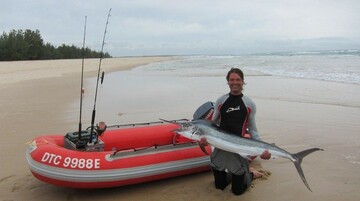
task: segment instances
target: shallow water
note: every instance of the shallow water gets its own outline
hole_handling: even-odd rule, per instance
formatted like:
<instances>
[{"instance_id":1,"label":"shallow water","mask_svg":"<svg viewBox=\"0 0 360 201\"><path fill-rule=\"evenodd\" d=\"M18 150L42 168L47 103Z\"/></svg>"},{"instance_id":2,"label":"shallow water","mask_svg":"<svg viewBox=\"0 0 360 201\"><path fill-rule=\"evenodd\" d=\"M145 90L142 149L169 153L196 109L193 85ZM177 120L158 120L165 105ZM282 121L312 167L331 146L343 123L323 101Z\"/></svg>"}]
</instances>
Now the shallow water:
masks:
<instances>
[{"instance_id":1,"label":"shallow water","mask_svg":"<svg viewBox=\"0 0 360 201\"><path fill-rule=\"evenodd\" d=\"M160 63L153 63L136 69L142 70L152 74L172 75L183 76L223 76L226 71L231 67L237 67L244 70L247 75L261 75L265 74L284 77L303 78L308 79L323 80L342 83L360 84L360 51L335 51L333 52L306 52L286 54L257 55L239 56L194 56L184 57L183 60L177 60Z\"/></svg>"},{"instance_id":2,"label":"shallow water","mask_svg":"<svg viewBox=\"0 0 360 201\"><path fill-rule=\"evenodd\" d=\"M217 97L228 91L225 76L230 67L241 67L244 71L246 84L244 93L254 98L262 99L309 103L337 105L352 107L360 107L360 89L360 58L358 54L353 55L333 54L317 55L301 54L299 55L269 55L237 56L200 56L182 57L177 60L148 64L131 70L106 74L104 84L99 87L98 98L96 106L99 118L105 118L114 123L121 121L136 121L136 115L140 114L150 120L169 117L174 118L190 118L198 106L207 101L215 101ZM87 80L88 91L86 97L88 110L92 110L94 99L94 94L96 79ZM178 111L177 106L181 104L193 109L186 111ZM165 117L154 116L158 112L166 113ZM292 85L283 85L288 77ZM314 80L309 83L305 80ZM274 79L275 75L280 79Z\"/></svg>"}]
</instances>

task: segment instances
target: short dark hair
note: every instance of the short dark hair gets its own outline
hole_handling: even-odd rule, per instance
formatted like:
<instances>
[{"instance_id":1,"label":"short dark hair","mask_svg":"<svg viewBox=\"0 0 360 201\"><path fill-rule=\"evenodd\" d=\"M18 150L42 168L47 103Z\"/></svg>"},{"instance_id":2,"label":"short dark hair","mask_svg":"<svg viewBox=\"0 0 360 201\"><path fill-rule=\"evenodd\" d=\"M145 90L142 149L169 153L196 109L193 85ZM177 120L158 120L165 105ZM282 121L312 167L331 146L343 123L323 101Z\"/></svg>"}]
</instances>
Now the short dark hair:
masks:
<instances>
[{"instance_id":1,"label":"short dark hair","mask_svg":"<svg viewBox=\"0 0 360 201\"><path fill-rule=\"evenodd\" d=\"M229 81L229 78L231 73L235 73L239 75L242 79L243 81L244 79L244 75L242 71L243 70L241 70L238 68L231 68L228 73L226 77L227 81Z\"/></svg>"}]
</instances>

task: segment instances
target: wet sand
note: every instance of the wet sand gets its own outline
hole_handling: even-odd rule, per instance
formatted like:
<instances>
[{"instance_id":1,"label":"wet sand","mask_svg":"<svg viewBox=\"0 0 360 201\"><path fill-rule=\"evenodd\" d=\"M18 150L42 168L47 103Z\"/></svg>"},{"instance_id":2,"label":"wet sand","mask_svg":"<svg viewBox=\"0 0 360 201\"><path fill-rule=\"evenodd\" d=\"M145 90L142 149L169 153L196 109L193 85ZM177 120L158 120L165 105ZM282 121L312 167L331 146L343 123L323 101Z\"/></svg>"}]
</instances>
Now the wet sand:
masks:
<instances>
[{"instance_id":1,"label":"wet sand","mask_svg":"<svg viewBox=\"0 0 360 201\"><path fill-rule=\"evenodd\" d=\"M254 162L258 168L272 173L266 180L256 180L250 191L239 197L233 196L228 186L224 191L214 189L212 176L209 172L130 186L96 190L79 190L53 186L39 181L31 175L25 157L26 143L37 136L47 134L63 134L78 128L78 107L81 60L58 60L49 61L1 62L0 67L0 120L2 125L0 146L1 152L0 192L1 200L96 200L209 200L332 200L358 200L360 196L360 122L360 85L355 85L300 79L283 78L271 76L252 76L245 73L246 85L245 93L257 103L257 124L263 139L268 142L273 142L291 152L296 152L313 147L321 147L326 151L313 153L305 158L302 165L306 177L313 192L308 191L303 184L292 163L284 159ZM115 109L119 123L151 121L161 118L190 118L195 108L205 101L214 100L223 93L228 91L223 78L216 79L206 84L214 90L202 90L204 86L190 87L180 82L175 93L168 93L162 97L154 96L142 107L147 108L151 106L151 110L136 108L131 104L125 105L131 110L137 110L131 114L121 107ZM169 57L143 57L141 58L124 58L103 60L103 70L110 72L129 69L142 64L173 59ZM98 60L86 60L86 78L96 77ZM125 97L137 99L135 86L126 85L128 90L115 92ZM92 90L90 86L85 89L85 110L91 110ZM106 102L108 94L104 88L100 107L113 107L112 102ZM185 92L189 95L176 105L175 110L168 102L175 102ZM165 87L159 89L162 94L173 88ZM156 100L160 103L153 105L152 100ZM86 81L86 87L92 81ZM98 114L104 118L104 114Z\"/></svg>"}]
</instances>

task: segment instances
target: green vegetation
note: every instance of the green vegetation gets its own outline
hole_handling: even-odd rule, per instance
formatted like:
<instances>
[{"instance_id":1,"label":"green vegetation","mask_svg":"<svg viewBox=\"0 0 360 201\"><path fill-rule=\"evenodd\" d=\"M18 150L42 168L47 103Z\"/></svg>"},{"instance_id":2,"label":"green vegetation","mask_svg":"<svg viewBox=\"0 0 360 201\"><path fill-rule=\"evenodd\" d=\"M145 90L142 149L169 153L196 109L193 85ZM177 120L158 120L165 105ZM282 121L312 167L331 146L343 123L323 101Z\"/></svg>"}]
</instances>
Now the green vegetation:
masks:
<instances>
[{"instance_id":1,"label":"green vegetation","mask_svg":"<svg viewBox=\"0 0 360 201\"><path fill-rule=\"evenodd\" d=\"M83 53L83 48L79 48L73 45L69 46L64 44L58 47L56 47L49 43L44 44L44 42L42 38L39 30L34 31L27 29L25 31L21 30L11 30L8 34L4 32L0 37L0 61L30 60L60 59L69 59L82 58L85 52L85 58L100 58L101 52L93 51L86 47ZM107 58L111 57L107 52L103 54L103 58Z\"/></svg>"}]
</instances>

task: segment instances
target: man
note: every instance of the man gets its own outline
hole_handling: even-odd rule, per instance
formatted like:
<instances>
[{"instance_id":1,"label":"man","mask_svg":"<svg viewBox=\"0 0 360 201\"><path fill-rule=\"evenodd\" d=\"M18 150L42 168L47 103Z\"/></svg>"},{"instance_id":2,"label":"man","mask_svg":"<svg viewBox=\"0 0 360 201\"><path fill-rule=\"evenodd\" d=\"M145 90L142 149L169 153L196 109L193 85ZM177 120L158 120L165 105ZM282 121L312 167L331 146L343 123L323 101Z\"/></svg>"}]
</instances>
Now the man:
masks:
<instances>
[{"instance_id":1,"label":"man","mask_svg":"<svg viewBox=\"0 0 360 201\"><path fill-rule=\"evenodd\" d=\"M242 71L237 68L232 68L228 73L226 78L231 92L222 96L215 102L215 110L213 116L212 121L219 126L219 128L230 133L244 137L244 136L248 131L252 139L260 140L260 138L256 127L255 118L256 108L254 102L249 98L242 94L244 82L244 76ZM232 183L231 191L236 195L241 195L249 187L254 176L260 176L255 174L261 174L253 168L250 170L248 160L235 153L228 152L220 149L215 148L211 155L211 164L215 182L215 188L223 190L231 181ZM271 154L266 150L260 157L263 159L271 159ZM206 144L206 141L201 143Z\"/></svg>"}]
</instances>

